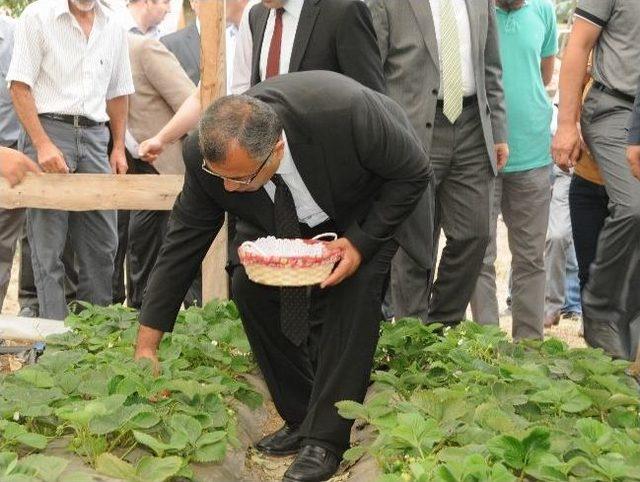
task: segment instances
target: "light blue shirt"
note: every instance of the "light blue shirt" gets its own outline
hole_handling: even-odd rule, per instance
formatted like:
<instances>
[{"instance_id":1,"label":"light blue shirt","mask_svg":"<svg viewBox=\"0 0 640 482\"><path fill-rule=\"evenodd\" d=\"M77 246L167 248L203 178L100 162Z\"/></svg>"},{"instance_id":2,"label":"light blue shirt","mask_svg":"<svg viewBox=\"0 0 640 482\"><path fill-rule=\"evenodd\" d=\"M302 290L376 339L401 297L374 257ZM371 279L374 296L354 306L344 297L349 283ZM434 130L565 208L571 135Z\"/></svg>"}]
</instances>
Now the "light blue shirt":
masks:
<instances>
[{"instance_id":1,"label":"light blue shirt","mask_svg":"<svg viewBox=\"0 0 640 482\"><path fill-rule=\"evenodd\" d=\"M306 224L310 227L314 227L329 219L329 216L320 208L311 195L299 173L296 167L288 145L286 135L283 130L283 138L285 145L284 150L284 154L277 172L283 179L292 194L298 217L300 223ZM275 184L271 181L268 181L263 187L273 202L275 198Z\"/></svg>"},{"instance_id":2,"label":"light blue shirt","mask_svg":"<svg viewBox=\"0 0 640 482\"><path fill-rule=\"evenodd\" d=\"M5 146L11 146L17 142L20 128L18 121L7 86L6 75L10 65L13 48L14 40L15 21L8 17L0 15L0 145Z\"/></svg>"}]
</instances>

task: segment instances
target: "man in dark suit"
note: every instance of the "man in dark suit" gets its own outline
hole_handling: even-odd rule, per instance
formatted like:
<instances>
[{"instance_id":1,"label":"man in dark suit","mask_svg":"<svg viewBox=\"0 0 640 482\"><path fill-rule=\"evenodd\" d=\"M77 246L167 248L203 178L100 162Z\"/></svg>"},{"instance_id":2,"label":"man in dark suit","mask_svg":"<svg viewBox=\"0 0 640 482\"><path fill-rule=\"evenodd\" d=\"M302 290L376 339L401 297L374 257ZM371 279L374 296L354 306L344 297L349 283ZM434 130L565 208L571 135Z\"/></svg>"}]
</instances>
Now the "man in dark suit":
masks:
<instances>
[{"instance_id":1,"label":"man in dark suit","mask_svg":"<svg viewBox=\"0 0 640 482\"><path fill-rule=\"evenodd\" d=\"M230 262L233 291L251 346L285 426L258 443L257 449L272 455L299 454L285 475L284 481L322 481L334 474L344 451L348 448L351 423L338 415L335 403L341 400L362 401L367 388L382 315L380 307L392 256L400 245L409 250L407 224L428 222L425 216L417 216L415 208L431 179L431 167L422 145L402 108L390 99L340 74L317 71L285 75L263 82L244 95L225 97L213 103L202 116L198 135L185 143L186 181L172 213L172 221L141 311L136 357L157 360L157 347L165 331L171 331L183 296L224 219L225 211L239 218L233 247L237 248L243 241L269 235L306 238L331 230L340 237L329 246L342 251L342 257L330 277L312 291L269 287L251 282L235 256ZM429 252L418 250L411 255L428 263Z\"/></svg>"},{"instance_id":2,"label":"man in dark suit","mask_svg":"<svg viewBox=\"0 0 640 482\"><path fill-rule=\"evenodd\" d=\"M160 41L166 46L168 50L174 54L180 64L194 84L198 85L200 78L200 35L197 21L195 21L184 28L160 38ZM193 0L191 2L192 9L198 14L199 1Z\"/></svg>"}]
</instances>

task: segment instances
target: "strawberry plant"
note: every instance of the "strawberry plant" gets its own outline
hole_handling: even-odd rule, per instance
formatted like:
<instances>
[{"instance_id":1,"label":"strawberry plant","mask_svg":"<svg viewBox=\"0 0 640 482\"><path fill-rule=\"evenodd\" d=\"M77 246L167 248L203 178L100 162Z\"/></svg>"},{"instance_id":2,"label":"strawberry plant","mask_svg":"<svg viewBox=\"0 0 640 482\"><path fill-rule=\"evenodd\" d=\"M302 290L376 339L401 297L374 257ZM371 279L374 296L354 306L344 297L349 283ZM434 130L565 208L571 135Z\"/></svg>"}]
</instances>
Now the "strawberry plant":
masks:
<instances>
[{"instance_id":1,"label":"strawberry plant","mask_svg":"<svg viewBox=\"0 0 640 482\"><path fill-rule=\"evenodd\" d=\"M570 349L558 340L511 343L498 328L466 323L453 330L423 325L415 320L401 320L383 327L377 353L374 392L363 404L345 401L337 404L340 414L347 418L363 420L373 427L375 437L368 443L351 448L344 457L355 461L367 452L377 460L383 473L378 482L439 481L475 482L486 481L502 482L530 480L555 481L585 480L618 482L640 480L640 402L637 383L624 374L628 363L612 360L601 351L589 349Z\"/></svg>"},{"instance_id":2,"label":"strawberry plant","mask_svg":"<svg viewBox=\"0 0 640 482\"><path fill-rule=\"evenodd\" d=\"M261 396L244 380L243 375L254 370L255 366L235 306L229 301L180 312L174 334L167 335L160 344L161 374L154 376L149 362L133 362L133 352L137 327L137 312L118 306L107 308L83 305L84 310L65 320L71 331L64 334L48 337L46 351L37 364L0 378L0 481L38 480L56 481L65 469L66 461L37 454L53 439L64 439L66 446L102 474L134 481L160 481L175 476L191 477L190 463L222 462L230 446L237 446L235 406L240 402L256 409L262 402ZM61 469L53 472L41 469L43 462ZM92 478L78 476L70 481L82 482Z\"/></svg>"}]
</instances>

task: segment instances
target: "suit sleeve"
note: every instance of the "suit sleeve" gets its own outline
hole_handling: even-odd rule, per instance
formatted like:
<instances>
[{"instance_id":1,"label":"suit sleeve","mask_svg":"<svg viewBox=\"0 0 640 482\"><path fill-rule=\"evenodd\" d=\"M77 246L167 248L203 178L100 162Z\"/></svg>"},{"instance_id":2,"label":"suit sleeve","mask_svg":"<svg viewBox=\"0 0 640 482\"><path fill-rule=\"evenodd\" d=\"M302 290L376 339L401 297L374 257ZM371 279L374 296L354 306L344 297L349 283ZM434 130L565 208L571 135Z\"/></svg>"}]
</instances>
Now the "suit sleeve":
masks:
<instances>
[{"instance_id":1,"label":"suit sleeve","mask_svg":"<svg viewBox=\"0 0 640 482\"><path fill-rule=\"evenodd\" d=\"M386 85L384 77L380 53L378 46L370 12L366 4L360 0L353 0L347 5L337 28L336 43L337 56L341 73L356 80L365 86L382 93L386 93Z\"/></svg>"},{"instance_id":2,"label":"suit sleeve","mask_svg":"<svg viewBox=\"0 0 640 482\"><path fill-rule=\"evenodd\" d=\"M381 57L383 68L387 58L389 50L389 22L387 9L384 0L369 0L368 5L370 10L375 31L377 37L377 41Z\"/></svg>"},{"instance_id":3,"label":"suit sleeve","mask_svg":"<svg viewBox=\"0 0 640 482\"><path fill-rule=\"evenodd\" d=\"M170 217L169 226L155 266L151 274L139 319L140 324L165 332L172 331L179 310L188 289L192 283L211 244L224 223L224 210L203 190L195 170L200 168L192 162L188 162L183 189L174 206ZM185 151L185 160L189 155ZM191 138L184 142L190 143Z\"/></svg>"},{"instance_id":4,"label":"suit sleeve","mask_svg":"<svg viewBox=\"0 0 640 482\"><path fill-rule=\"evenodd\" d=\"M488 103L491 110L491 118L494 141L496 143L506 143L508 138L507 135L507 124L506 109L502 78L502 65L500 55L498 32L495 7L493 0L489 0L488 25L487 40L485 46L485 74L487 97Z\"/></svg>"},{"instance_id":5,"label":"suit sleeve","mask_svg":"<svg viewBox=\"0 0 640 482\"><path fill-rule=\"evenodd\" d=\"M143 67L146 78L156 91L175 112L179 109L182 104L191 94L195 87L193 83L189 78L174 55L163 45L156 41L149 39L144 46L144 53L141 57Z\"/></svg>"},{"instance_id":6,"label":"suit sleeve","mask_svg":"<svg viewBox=\"0 0 640 482\"><path fill-rule=\"evenodd\" d=\"M432 177L432 171L428 157L402 108L388 98L386 103L370 94L365 92L357 99L352 107L352 130L356 150L363 168L383 179L383 183L370 210L365 217L348 228L345 235L359 251L365 260L370 259L379 249L383 243L391 239L400 225L414 210Z\"/></svg>"},{"instance_id":7,"label":"suit sleeve","mask_svg":"<svg viewBox=\"0 0 640 482\"><path fill-rule=\"evenodd\" d=\"M635 103L632 115L631 125L629 131L629 135L628 140L630 145L640 145L640 89L639 89L635 99Z\"/></svg>"}]
</instances>

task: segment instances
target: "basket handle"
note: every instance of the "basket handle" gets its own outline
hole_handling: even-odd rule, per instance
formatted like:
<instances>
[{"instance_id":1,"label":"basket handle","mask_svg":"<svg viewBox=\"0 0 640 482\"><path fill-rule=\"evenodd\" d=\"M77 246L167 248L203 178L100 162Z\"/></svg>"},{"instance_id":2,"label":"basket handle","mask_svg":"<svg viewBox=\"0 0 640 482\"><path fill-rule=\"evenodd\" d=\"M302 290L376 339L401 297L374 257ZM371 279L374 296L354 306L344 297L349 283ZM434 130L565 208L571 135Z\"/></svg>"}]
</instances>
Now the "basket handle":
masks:
<instances>
[{"instance_id":1,"label":"basket handle","mask_svg":"<svg viewBox=\"0 0 640 482\"><path fill-rule=\"evenodd\" d=\"M332 238L332 241L334 241L338 239L338 235L336 233L330 232L326 232L328 233L323 233L315 236L311 239L315 240L319 240L323 238L328 238L326 237Z\"/></svg>"},{"instance_id":2,"label":"basket handle","mask_svg":"<svg viewBox=\"0 0 640 482\"><path fill-rule=\"evenodd\" d=\"M251 241L246 241L242 243L241 247L243 247L250 248L257 252L262 256L266 257L268 256L264 251L259 248L255 242Z\"/></svg>"}]
</instances>

